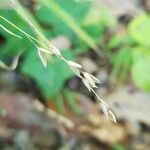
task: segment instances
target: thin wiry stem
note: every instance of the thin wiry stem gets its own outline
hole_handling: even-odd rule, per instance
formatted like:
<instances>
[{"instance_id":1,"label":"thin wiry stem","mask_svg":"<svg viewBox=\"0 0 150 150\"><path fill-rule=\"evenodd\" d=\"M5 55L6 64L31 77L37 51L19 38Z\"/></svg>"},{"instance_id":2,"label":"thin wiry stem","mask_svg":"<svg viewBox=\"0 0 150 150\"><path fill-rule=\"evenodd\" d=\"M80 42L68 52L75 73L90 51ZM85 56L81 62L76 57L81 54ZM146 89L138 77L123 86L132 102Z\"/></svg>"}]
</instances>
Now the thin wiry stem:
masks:
<instances>
[{"instance_id":1,"label":"thin wiry stem","mask_svg":"<svg viewBox=\"0 0 150 150\"><path fill-rule=\"evenodd\" d=\"M28 11L27 11L25 7L22 6L18 0L15 0L16 6L14 9L15 9L15 10L22 19L30 25L33 30L36 34L39 40L44 43L46 44L50 43L49 42L43 34L43 31L39 24L35 19L32 14Z\"/></svg>"},{"instance_id":2,"label":"thin wiry stem","mask_svg":"<svg viewBox=\"0 0 150 150\"><path fill-rule=\"evenodd\" d=\"M24 31L16 25L11 22L2 16L0 14L0 18L7 22L9 24L22 33L29 39L31 40L32 39L33 40L42 46L46 48L48 48L46 46L37 39L32 36L26 32Z\"/></svg>"},{"instance_id":3,"label":"thin wiry stem","mask_svg":"<svg viewBox=\"0 0 150 150\"><path fill-rule=\"evenodd\" d=\"M18 35L7 29L7 28L0 24L0 27L5 31L11 35L12 35L16 37L21 39L22 37Z\"/></svg>"},{"instance_id":4,"label":"thin wiry stem","mask_svg":"<svg viewBox=\"0 0 150 150\"><path fill-rule=\"evenodd\" d=\"M116 123L117 123L116 118L113 112L106 102L104 100L100 99L100 98L96 92L95 93L94 89L91 89L91 90L97 98L98 102L100 102L100 104L102 108L103 112L107 119L109 114L110 114L112 118L112 120Z\"/></svg>"}]
</instances>

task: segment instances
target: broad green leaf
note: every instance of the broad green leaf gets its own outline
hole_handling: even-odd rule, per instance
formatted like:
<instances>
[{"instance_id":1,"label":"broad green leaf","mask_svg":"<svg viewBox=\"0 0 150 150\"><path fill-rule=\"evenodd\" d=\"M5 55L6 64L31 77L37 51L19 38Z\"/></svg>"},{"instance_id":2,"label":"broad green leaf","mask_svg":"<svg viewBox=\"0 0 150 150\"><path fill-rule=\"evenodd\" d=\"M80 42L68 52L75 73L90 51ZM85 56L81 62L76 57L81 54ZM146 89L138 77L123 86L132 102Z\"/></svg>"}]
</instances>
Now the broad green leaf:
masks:
<instances>
[{"instance_id":1,"label":"broad green leaf","mask_svg":"<svg viewBox=\"0 0 150 150\"><path fill-rule=\"evenodd\" d=\"M101 25L96 24L94 25L89 25L85 27L84 28L87 33L95 40L99 40L101 37L102 39L102 37L104 33L104 27Z\"/></svg>"},{"instance_id":2,"label":"broad green leaf","mask_svg":"<svg viewBox=\"0 0 150 150\"><path fill-rule=\"evenodd\" d=\"M55 13L55 19L56 17L58 18L70 28L76 35L76 36L86 43L88 46L92 48L92 49L97 51L97 45L93 39L82 29L76 19L71 15L70 14L71 11L68 11L68 12L65 10L60 6L60 2L57 2L53 0L47 1L49 0L36 0L42 3L44 5L49 9L49 14L51 11L54 15ZM70 9L75 8L75 6L71 6L73 7L70 7ZM67 0L64 1L66 1L66 6L68 2ZM62 25L61 23L60 25Z\"/></svg>"},{"instance_id":3,"label":"broad green leaf","mask_svg":"<svg viewBox=\"0 0 150 150\"><path fill-rule=\"evenodd\" d=\"M46 98L51 98L57 95L62 89L66 80L72 76L73 74L66 64L54 57L52 57L52 61L47 64L47 68L44 68L44 67L40 60L38 56L37 51L31 51L27 56L27 57L24 62L21 69L22 73L30 77L35 80L39 88L45 97ZM73 56L71 52L70 51L66 51L65 53L64 51L65 56L69 59L73 58Z\"/></svg>"},{"instance_id":4,"label":"broad green leaf","mask_svg":"<svg viewBox=\"0 0 150 150\"><path fill-rule=\"evenodd\" d=\"M5 18L7 18L10 22L14 22L17 26L22 27L24 27L25 24L16 13L14 10L1 10L0 8L0 15L4 17ZM14 28L12 28L12 31L14 31ZM2 21L0 18L0 23ZM5 24L3 25L7 25L9 24Z\"/></svg>"},{"instance_id":5,"label":"broad green leaf","mask_svg":"<svg viewBox=\"0 0 150 150\"><path fill-rule=\"evenodd\" d=\"M134 82L139 88L150 92L150 53L149 49L147 49L143 47L138 47L133 49L133 64L131 70L131 72L132 78Z\"/></svg>"},{"instance_id":6,"label":"broad green leaf","mask_svg":"<svg viewBox=\"0 0 150 150\"><path fill-rule=\"evenodd\" d=\"M40 5L39 9L37 9L35 14L38 21L47 27L46 32L47 30L46 34L49 37L61 35L65 35L71 39L73 45L79 45L79 41L75 35L75 34L63 20L65 18L60 19L57 15L54 14L52 10L47 7L43 5ZM90 7L90 3L89 2L78 4L80 3L77 3L73 0L56 0L57 4L65 11L71 16L75 19L79 26L80 26L81 23L86 14ZM73 8L75 9L72 9Z\"/></svg>"},{"instance_id":7,"label":"broad green leaf","mask_svg":"<svg viewBox=\"0 0 150 150\"><path fill-rule=\"evenodd\" d=\"M142 14L142 15L136 17L129 23L128 30L129 34L134 41L138 43L146 46L150 46L150 15L146 14Z\"/></svg>"},{"instance_id":8,"label":"broad green leaf","mask_svg":"<svg viewBox=\"0 0 150 150\"><path fill-rule=\"evenodd\" d=\"M50 29L48 30L55 36L59 34L59 35L61 34L66 35L73 39L75 39L75 37L73 31L69 28L68 27L63 21L56 16L55 15L52 10L49 9L43 5L40 5L39 9L36 10L36 14L35 14L40 23L47 25ZM80 4L75 2L74 0L56 0L56 1L61 7L62 8L70 14L78 23L79 25L80 23L84 17L89 8L89 3ZM73 7L74 9L71 8Z\"/></svg>"},{"instance_id":9,"label":"broad green leaf","mask_svg":"<svg viewBox=\"0 0 150 150\"><path fill-rule=\"evenodd\" d=\"M80 24L85 16L90 7L90 3L89 2L83 3L77 3L73 0L55 0L56 3L64 10L69 13L70 17L71 16ZM46 24L55 25L56 28L61 28L61 26L65 26L65 23L53 14L53 11L48 9L48 8L42 5L40 5L39 9L36 10L36 14L35 14L38 20L43 23Z\"/></svg>"}]
</instances>

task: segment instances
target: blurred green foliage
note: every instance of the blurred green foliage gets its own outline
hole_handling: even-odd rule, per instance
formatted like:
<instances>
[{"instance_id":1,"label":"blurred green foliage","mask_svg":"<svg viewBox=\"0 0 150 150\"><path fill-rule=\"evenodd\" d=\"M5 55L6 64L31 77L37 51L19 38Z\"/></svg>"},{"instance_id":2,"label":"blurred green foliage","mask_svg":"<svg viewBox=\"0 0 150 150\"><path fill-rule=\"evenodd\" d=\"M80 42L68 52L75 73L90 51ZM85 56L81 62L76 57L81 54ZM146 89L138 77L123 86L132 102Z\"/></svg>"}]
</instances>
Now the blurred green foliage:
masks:
<instances>
[{"instance_id":1,"label":"blurred green foliage","mask_svg":"<svg viewBox=\"0 0 150 150\"><path fill-rule=\"evenodd\" d=\"M119 144L113 144L112 146L112 150L126 150Z\"/></svg>"},{"instance_id":2,"label":"blurred green foliage","mask_svg":"<svg viewBox=\"0 0 150 150\"><path fill-rule=\"evenodd\" d=\"M143 14L141 15L140 15L134 18L130 23L128 29L129 34L133 40L134 41L139 44L143 46L150 46L150 16L147 14Z\"/></svg>"},{"instance_id":3,"label":"blurred green foliage","mask_svg":"<svg viewBox=\"0 0 150 150\"><path fill-rule=\"evenodd\" d=\"M71 41L71 48L63 52L64 56L69 59L74 59L77 54L84 53L90 48L90 44L79 39L76 34L79 32L86 41L90 40L84 35L90 35L90 39L102 47L104 53L110 53L111 58L109 57L109 62L112 67L111 72L110 79L120 82L124 81L131 70L131 75L133 80L138 87L146 91L150 91L150 54L149 50L150 46L150 17L148 14L144 14L137 16L130 21L128 27L128 32L125 36L121 38L115 34L111 34L107 42L102 42L105 37L105 30L108 28L117 28L117 22L112 16L108 9L104 7L96 8L92 6L90 2L77 3L73 0L56 0L55 3L62 9L64 14L69 14L69 18L65 23L65 18L61 18L61 16L55 14L54 11L42 4L38 4L38 9L35 9L33 15L43 30L48 39L51 39L55 37L60 35L64 35L68 37ZM72 72L70 70L65 64L61 62L55 57L51 57L46 70L38 58L36 48L27 38L14 28L2 20L0 20L0 24L19 36L23 37L23 39L19 39L15 37L0 29L0 34L5 40L0 46L1 47L0 58L6 62L10 56L11 57L18 53L23 51L23 60L20 67L20 73L24 74L34 80L41 91L43 95L46 99L52 99L55 97L56 101L54 102L57 106L60 112L63 112L63 101L60 97L56 98L62 91L66 99L68 104L74 112L79 112L79 110L76 110L75 104L73 99L69 92L64 92L63 90L66 80L73 76ZM16 14L14 10L0 10L0 15L6 18L18 26L23 30L31 35L36 36L30 27ZM73 21L74 28L70 27L73 25L68 23L69 19ZM77 28L77 32L75 31Z\"/></svg>"},{"instance_id":4,"label":"blurred green foliage","mask_svg":"<svg viewBox=\"0 0 150 150\"><path fill-rule=\"evenodd\" d=\"M138 46L140 47L135 47L133 50L133 64L131 68L131 74L134 81L137 86L142 89L146 91L150 91L150 49L146 48L141 46L142 47Z\"/></svg>"},{"instance_id":5,"label":"blurred green foliage","mask_svg":"<svg viewBox=\"0 0 150 150\"><path fill-rule=\"evenodd\" d=\"M43 67L43 64L39 61L39 57L36 50L29 51L25 59L21 68L21 72L26 75L34 79L38 85L41 91L47 99L55 96L60 92L63 87L65 81L73 75L73 74L66 64L65 64L56 58L55 57L51 57L49 62L48 63L47 68ZM63 54L66 58L71 59L73 59L73 53L72 55L71 51L64 51Z\"/></svg>"},{"instance_id":6,"label":"blurred green foliage","mask_svg":"<svg viewBox=\"0 0 150 150\"><path fill-rule=\"evenodd\" d=\"M1 46L2 50L0 54L0 58L5 61L6 61L13 56L18 53L23 51L23 60L20 66L20 73L24 74L29 77L35 81L43 96L48 100L48 99L52 100L55 99L54 103L60 112L63 112L63 99L58 96L61 92L67 79L74 75L69 68L65 64L54 57L51 57L49 62L47 68L45 69L39 59L36 48L28 39L17 30L4 21L0 20L1 26L7 27L8 31L11 31L17 35L20 35L24 39L18 39L4 31L5 30L0 30L1 36L6 40ZM85 44L75 36L74 32L57 16L53 12L43 5L39 5L39 9L35 10L34 15L37 20L43 29L45 34L50 39L60 35L65 35L71 40L72 46L75 49L79 48L79 45L86 45L84 47L88 48L88 45ZM81 23L87 12L90 7L90 3L88 1L82 5L80 5L73 0L67 1L62 1L58 0L57 3L64 11L69 13L69 15L73 17L79 26L81 26ZM14 10L0 10L0 15L6 18L10 21L15 24L24 31L34 36L36 36L32 30L18 15ZM65 97L66 101L72 110L74 112L78 113L79 111L77 108L73 98L69 92L65 92L66 90L63 93ZM61 53L65 56L65 58L73 60L75 57L74 52L70 50L67 50Z\"/></svg>"},{"instance_id":7,"label":"blurred green foliage","mask_svg":"<svg viewBox=\"0 0 150 150\"><path fill-rule=\"evenodd\" d=\"M130 23L128 27L128 30L129 34L134 42L135 42L135 46L132 49L132 53L133 63L131 69L131 73L133 80L138 87L146 91L149 91L150 93L150 75L149 77L150 71L150 16L147 14L143 14L134 18Z\"/></svg>"},{"instance_id":8,"label":"blurred green foliage","mask_svg":"<svg viewBox=\"0 0 150 150\"><path fill-rule=\"evenodd\" d=\"M59 18L54 14L52 10L48 9L49 8L41 4L39 7L40 8L36 10L35 15L38 21L43 24L45 25L49 25L48 29L46 31L53 35L54 36L62 34L65 35L70 36L68 37L72 39L72 43L74 39L74 34L72 30ZM56 0L56 1L59 5L64 10L75 19L75 21L79 24L77 25L81 25L81 23L83 19L88 11L90 7L90 3L83 3L79 4L77 3L73 0ZM49 32L48 30L49 28Z\"/></svg>"},{"instance_id":9,"label":"blurred green foliage","mask_svg":"<svg viewBox=\"0 0 150 150\"><path fill-rule=\"evenodd\" d=\"M0 55L1 59L7 58L8 56L12 56L19 52L23 52L21 51L26 50L33 49L33 45L19 32L14 28L7 23L2 20L0 20L0 23L5 27L14 33L23 37L23 39L19 39L11 35L4 31L5 30L0 29L1 36L5 39L6 39L4 44L0 45L1 49ZM15 24L16 24L17 21L17 25L23 29L23 30L33 34L32 30L28 27L27 26L19 17L15 12L16 11L10 10L0 10L0 15L1 15L9 20ZM16 44L17 42L17 46Z\"/></svg>"},{"instance_id":10,"label":"blurred green foliage","mask_svg":"<svg viewBox=\"0 0 150 150\"><path fill-rule=\"evenodd\" d=\"M144 13L137 16L130 21L127 28L128 32L127 33L124 37L120 38L119 36L113 35L110 39L108 43L108 48L111 49L118 49L118 51L113 54L111 62L113 67L112 68L111 79L117 81L115 80L119 78L118 82L119 81L124 81L126 77L128 72L131 71L131 75L134 82L137 87L141 89L149 92L150 90L150 79L149 75L150 71L150 50L149 52L150 44L150 17L148 14Z\"/></svg>"},{"instance_id":11,"label":"blurred green foliage","mask_svg":"<svg viewBox=\"0 0 150 150\"><path fill-rule=\"evenodd\" d=\"M113 55L112 60L113 68L111 74L111 80L115 80L116 78L120 80L117 81L120 82L124 81L129 70L131 63L132 59L131 61L132 58L130 49L127 47L122 47L119 51L118 53Z\"/></svg>"}]
</instances>

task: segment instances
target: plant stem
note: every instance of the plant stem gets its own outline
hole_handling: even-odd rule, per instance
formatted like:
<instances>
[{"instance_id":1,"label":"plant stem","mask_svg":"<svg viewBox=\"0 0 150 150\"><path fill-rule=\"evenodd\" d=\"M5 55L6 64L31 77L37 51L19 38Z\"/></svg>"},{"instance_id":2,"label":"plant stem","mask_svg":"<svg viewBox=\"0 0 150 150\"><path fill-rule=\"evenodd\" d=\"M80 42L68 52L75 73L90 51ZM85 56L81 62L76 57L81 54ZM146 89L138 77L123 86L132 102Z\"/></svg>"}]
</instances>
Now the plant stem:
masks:
<instances>
[{"instance_id":1,"label":"plant stem","mask_svg":"<svg viewBox=\"0 0 150 150\"><path fill-rule=\"evenodd\" d=\"M8 20L2 16L0 14L0 18L7 22L9 24L22 33L28 38L31 40L33 40L39 44L43 46L44 46L43 43L42 43L37 39L32 36L24 31L20 28Z\"/></svg>"},{"instance_id":2,"label":"plant stem","mask_svg":"<svg viewBox=\"0 0 150 150\"><path fill-rule=\"evenodd\" d=\"M24 7L20 4L18 0L16 0L16 5L15 9L18 14L24 21L28 23L36 34L39 40L40 41L42 41L40 42L46 45L49 46L50 43L49 42L46 38L43 33L43 31L39 24L31 13Z\"/></svg>"}]
</instances>

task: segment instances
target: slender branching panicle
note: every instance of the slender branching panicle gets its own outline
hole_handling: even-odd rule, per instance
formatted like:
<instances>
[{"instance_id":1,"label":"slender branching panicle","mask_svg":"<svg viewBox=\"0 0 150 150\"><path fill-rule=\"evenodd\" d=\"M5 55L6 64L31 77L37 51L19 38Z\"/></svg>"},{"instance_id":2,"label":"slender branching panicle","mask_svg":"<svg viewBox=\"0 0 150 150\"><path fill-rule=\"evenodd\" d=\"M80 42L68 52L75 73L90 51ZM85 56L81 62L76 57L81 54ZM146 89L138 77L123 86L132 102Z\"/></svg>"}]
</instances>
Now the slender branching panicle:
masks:
<instances>
[{"instance_id":1,"label":"slender branching panicle","mask_svg":"<svg viewBox=\"0 0 150 150\"><path fill-rule=\"evenodd\" d=\"M67 59L63 57L59 49L58 49L51 43L49 41L41 32L41 28L40 27L36 21L32 16L31 14L25 12L25 10L17 0L4 0L7 1L7 4L13 4L14 8L21 17L22 18L28 23L36 34L38 38L38 39L35 38L28 34L5 18L1 16L0 15L0 19L2 19L18 30L22 33L28 38L32 41L37 48L37 52L40 59L45 68L46 68L48 59L47 58L46 56L49 55L54 55L61 61L65 62L70 68L74 73L74 74L80 78L89 91L90 92L92 92L97 98L99 104L102 109L103 112L108 119L109 114L110 115L113 121L116 123L116 118L113 112L106 102L99 98L99 97L95 91L96 88L98 88L96 84L101 82L98 79L92 75L84 71L83 70L81 65L77 63ZM0 27L10 34L16 36L20 38L20 36L13 33L5 28L4 26L0 25ZM17 60L18 62L18 59ZM14 69L14 66L13 67Z\"/></svg>"},{"instance_id":2,"label":"slender branching panicle","mask_svg":"<svg viewBox=\"0 0 150 150\"><path fill-rule=\"evenodd\" d=\"M89 92L93 92L97 98L98 101L101 107L103 112L108 119L109 114L110 115L112 119L116 124L116 118L113 112L109 106L108 106L106 102L99 98L99 97L95 91L94 89L97 88L96 83L100 83L99 79L98 79L92 75L88 73L83 71L81 65L75 62L68 60L63 57L58 49L53 45L54 46L50 45L52 46L48 49L40 48L38 48L39 59L40 58L44 66L45 67L46 67L47 61L47 60L44 54L52 54L59 58L60 60L65 62L70 68L82 81L84 85L88 88Z\"/></svg>"}]
</instances>

